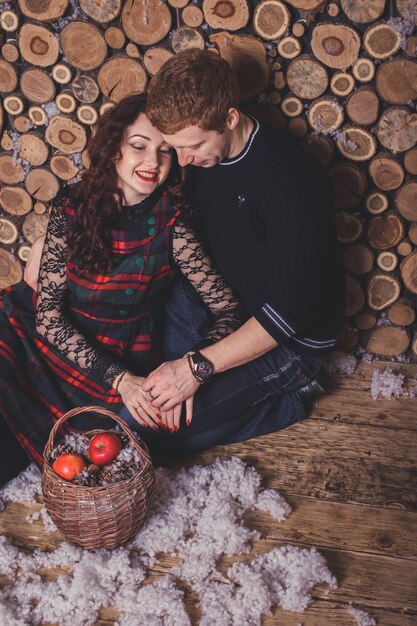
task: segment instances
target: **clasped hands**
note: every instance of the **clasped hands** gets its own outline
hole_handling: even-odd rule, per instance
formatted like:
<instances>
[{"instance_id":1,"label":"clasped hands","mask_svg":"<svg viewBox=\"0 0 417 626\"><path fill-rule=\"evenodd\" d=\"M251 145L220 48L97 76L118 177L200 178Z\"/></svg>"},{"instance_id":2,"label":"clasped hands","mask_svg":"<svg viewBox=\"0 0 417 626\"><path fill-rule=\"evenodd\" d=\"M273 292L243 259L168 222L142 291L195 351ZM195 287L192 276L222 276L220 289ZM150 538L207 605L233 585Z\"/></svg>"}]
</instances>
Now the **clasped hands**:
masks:
<instances>
[{"instance_id":1,"label":"clasped hands","mask_svg":"<svg viewBox=\"0 0 417 626\"><path fill-rule=\"evenodd\" d=\"M123 376L118 388L125 405L133 417L143 426L148 426L155 430L162 428L168 429L171 433L179 430L183 403L185 403L186 415L186 426L190 424L192 420L194 395L200 384L192 374L186 358L180 359L163 363L146 378L136 376L128 372Z\"/></svg>"}]
</instances>

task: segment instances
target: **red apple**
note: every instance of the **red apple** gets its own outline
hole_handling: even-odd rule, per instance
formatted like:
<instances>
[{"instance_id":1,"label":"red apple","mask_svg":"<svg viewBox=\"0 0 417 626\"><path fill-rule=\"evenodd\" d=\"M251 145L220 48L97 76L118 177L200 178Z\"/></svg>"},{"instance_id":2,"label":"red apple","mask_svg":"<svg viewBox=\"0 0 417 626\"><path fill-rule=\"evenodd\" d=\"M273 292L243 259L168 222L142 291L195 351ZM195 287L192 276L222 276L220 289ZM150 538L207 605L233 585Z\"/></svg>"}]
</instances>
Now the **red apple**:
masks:
<instances>
[{"instance_id":1,"label":"red apple","mask_svg":"<svg viewBox=\"0 0 417 626\"><path fill-rule=\"evenodd\" d=\"M72 481L74 477L82 471L87 466L86 462L82 456L76 454L70 453L62 453L54 462L52 466L53 470L61 477L68 481Z\"/></svg>"},{"instance_id":2,"label":"red apple","mask_svg":"<svg viewBox=\"0 0 417 626\"><path fill-rule=\"evenodd\" d=\"M122 448L122 444L120 439L116 434L109 432L107 433L103 432L92 437L89 446L89 454L93 463L99 466L107 465L112 463L115 460Z\"/></svg>"}]
</instances>

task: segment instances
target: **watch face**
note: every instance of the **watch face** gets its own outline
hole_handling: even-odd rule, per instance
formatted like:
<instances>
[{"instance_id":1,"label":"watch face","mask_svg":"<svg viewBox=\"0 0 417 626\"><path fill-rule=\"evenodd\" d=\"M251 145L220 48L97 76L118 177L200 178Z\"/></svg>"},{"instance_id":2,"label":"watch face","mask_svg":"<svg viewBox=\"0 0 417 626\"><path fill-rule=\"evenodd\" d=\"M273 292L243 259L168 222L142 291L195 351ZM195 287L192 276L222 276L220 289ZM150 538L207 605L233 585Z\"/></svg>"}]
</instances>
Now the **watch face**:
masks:
<instances>
[{"instance_id":1,"label":"watch face","mask_svg":"<svg viewBox=\"0 0 417 626\"><path fill-rule=\"evenodd\" d=\"M206 378L212 375L212 368L211 364L207 361L203 361L196 364L195 369L196 373L203 378Z\"/></svg>"}]
</instances>

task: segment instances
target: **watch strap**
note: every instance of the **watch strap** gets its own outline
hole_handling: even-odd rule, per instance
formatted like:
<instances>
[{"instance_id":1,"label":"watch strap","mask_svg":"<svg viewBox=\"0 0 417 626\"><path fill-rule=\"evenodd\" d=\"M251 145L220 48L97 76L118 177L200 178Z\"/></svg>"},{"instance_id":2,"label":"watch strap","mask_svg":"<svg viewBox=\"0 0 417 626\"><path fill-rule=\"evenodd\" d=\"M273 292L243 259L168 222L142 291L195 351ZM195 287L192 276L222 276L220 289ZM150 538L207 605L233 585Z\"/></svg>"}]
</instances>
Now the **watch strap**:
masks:
<instances>
[{"instance_id":1,"label":"watch strap","mask_svg":"<svg viewBox=\"0 0 417 626\"><path fill-rule=\"evenodd\" d=\"M213 364L197 350L193 350L185 354L187 358L190 369L194 377L200 384L204 384L206 382L210 379L214 372ZM197 370L198 363L203 363L201 362L205 362L210 365L212 372L209 378L207 377L200 376ZM197 358L196 362L194 359L195 355Z\"/></svg>"},{"instance_id":2,"label":"watch strap","mask_svg":"<svg viewBox=\"0 0 417 626\"><path fill-rule=\"evenodd\" d=\"M187 358L187 359L191 372L193 376L200 384L204 383L204 382L200 376L195 372L194 367L194 363L192 359L192 354L194 353L188 353L185 355Z\"/></svg>"}]
</instances>

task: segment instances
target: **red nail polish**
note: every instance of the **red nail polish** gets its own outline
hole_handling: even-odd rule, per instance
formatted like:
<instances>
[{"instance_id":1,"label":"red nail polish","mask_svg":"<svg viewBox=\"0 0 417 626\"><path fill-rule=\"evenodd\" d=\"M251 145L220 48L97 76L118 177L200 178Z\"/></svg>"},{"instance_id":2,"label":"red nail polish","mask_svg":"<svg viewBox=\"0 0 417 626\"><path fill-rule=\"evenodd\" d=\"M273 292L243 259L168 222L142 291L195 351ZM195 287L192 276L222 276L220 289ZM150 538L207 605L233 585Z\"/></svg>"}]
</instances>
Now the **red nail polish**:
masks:
<instances>
[{"instance_id":1,"label":"red nail polish","mask_svg":"<svg viewBox=\"0 0 417 626\"><path fill-rule=\"evenodd\" d=\"M189 426L191 422L191 420L189 419L186 420L186 425Z\"/></svg>"},{"instance_id":2,"label":"red nail polish","mask_svg":"<svg viewBox=\"0 0 417 626\"><path fill-rule=\"evenodd\" d=\"M158 426L154 425L151 426L154 431L158 431L159 430Z\"/></svg>"},{"instance_id":3,"label":"red nail polish","mask_svg":"<svg viewBox=\"0 0 417 626\"><path fill-rule=\"evenodd\" d=\"M163 419L161 417L161 414L160 413L156 413L156 417L159 419Z\"/></svg>"},{"instance_id":4,"label":"red nail polish","mask_svg":"<svg viewBox=\"0 0 417 626\"><path fill-rule=\"evenodd\" d=\"M179 430L179 426L174 426L175 433L176 432Z\"/></svg>"},{"instance_id":5,"label":"red nail polish","mask_svg":"<svg viewBox=\"0 0 417 626\"><path fill-rule=\"evenodd\" d=\"M170 433L173 433L174 432L174 428L170 427L169 428Z\"/></svg>"}]
</instances>

